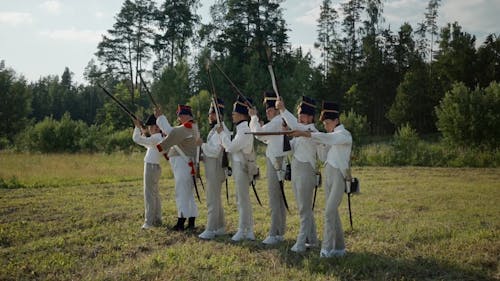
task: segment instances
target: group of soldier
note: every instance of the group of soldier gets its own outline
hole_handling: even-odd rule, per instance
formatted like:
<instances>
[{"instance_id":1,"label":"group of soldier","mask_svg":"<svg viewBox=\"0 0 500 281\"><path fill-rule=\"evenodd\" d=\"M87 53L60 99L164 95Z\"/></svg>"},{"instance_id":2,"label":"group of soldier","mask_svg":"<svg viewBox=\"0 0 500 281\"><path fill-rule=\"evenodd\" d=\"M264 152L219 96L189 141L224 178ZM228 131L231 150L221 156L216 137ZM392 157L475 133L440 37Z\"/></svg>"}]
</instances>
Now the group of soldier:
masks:
<instances>
[{"instance_id":1,"label":"group of soldier","mask_svg":"<svg viewBox=\"0 0 500 281\"><path fill-rule=\"evenodd\" d=\"M227 233L221 196L223 183L230 174L233 178L239 215L237 232L231 237L231 241L255 240L253 214L250 198L250 190L259 170L255 162L254 138L265 144L266 174L271 221L268 236L261 242L270 246L284 241L286 228L287 204L283 188L284 174L288 163L291 168L291 181L300 219L300 228L295 243L291 250L298 253L319 245L313 209L315 189L318 185L318 163L323 163L325 179L322 184L325 190L324 229L319 257L344 256L346 252L343 231L338 209L345 189L353 137L340 123L338 103L323 101L319 118L327 132L319 132L315 125L316 103L313 99L303 96L297 108L297 117L287 110L284 101L272 91L264 94L267 121L266 125L260 121L252 99L240 95L233 105L232 114L233 132L229 130L223 122L224 102L214 97L208 115L211 128L204 142L201 137L190 107L180 104L176 112L179 125L173 127L158 107L145 123L147 129L141 129L141 120L134 120L133 141L148 148L144 160L144 193L145 215L144 229L162 225L160 197L158 187L161 172L160 159L165 156L169 161L175 178L175 198L177 210L177 222L173 229L177 231L194 230L198 209L195 199L196 171L196 161L200 149L205 168L207 217L206 227L198 238L210 240ZM288 136L292 137L288 151L286 143ZM149 136L144 135L145 131L149 129ZM230 167L226 158L230 158Z\"/></svg>"}]
</instances>

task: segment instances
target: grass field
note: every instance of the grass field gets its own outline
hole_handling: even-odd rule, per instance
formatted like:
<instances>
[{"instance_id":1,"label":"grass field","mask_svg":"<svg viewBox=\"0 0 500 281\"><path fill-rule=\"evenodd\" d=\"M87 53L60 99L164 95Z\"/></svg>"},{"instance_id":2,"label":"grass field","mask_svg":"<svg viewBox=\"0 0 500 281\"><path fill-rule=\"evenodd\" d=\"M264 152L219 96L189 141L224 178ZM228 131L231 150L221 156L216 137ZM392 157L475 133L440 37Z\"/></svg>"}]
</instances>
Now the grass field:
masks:
<instances>
[{"instance_id":1,"label":"grass field","mask_svg":"<svg viewBox=\"0 0 500 281\"><path fill-rule=\"evenodd\" d=\"M500 169L480 169L353 167L354 174L360 179L362 193L352 197L354 222L354 230L349 225L345 196L341 208L348 253L344 258L320 259L318 247L300 255L290 251L298 231L298 216L289 181L286 185L291 214L288 215L286 241L280 245L271 247L262 245L260 241L266 236L269 224L268 207L259 207L252 196L257 241L238 243L230 242L230 235L236 231L238 217L231 180L230 185L231 203L224 201L228 234L213 241L201 241L196 235L202 231L206 216L205 199L200 205L197 233L180 233L164 230L174 224L176 219L173 184L169 165L164 163L161 185L164 227L146 231L140 229L143 219L142 173L142 154L84 155L35 155L0 152L0 178L7 183L0 191L0 280L500 280ZM322 208L324 204L323 190L319 189L315 214L321 239L323 221ZM268 202L264 178L258 181L259 194L265 206Z\"/></svg>"}]
</instances>

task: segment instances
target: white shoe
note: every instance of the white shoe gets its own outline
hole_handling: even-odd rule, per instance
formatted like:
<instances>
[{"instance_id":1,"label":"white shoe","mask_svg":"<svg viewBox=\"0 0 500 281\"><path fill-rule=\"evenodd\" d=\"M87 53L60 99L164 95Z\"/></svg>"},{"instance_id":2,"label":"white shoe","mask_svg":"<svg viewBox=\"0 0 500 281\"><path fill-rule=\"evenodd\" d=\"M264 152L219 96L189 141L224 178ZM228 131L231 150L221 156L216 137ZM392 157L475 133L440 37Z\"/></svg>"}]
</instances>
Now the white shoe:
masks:
<instances>
[{"instance_id":1,"label":"white shoe","mask_svg":"<svg viewBox=\"0 0 500 281\"><path fill-rule=\"evenodd\" d=\"M216 236L214 231L206 230L205 231L201 233L198 237L202 239L209 240L215 238L215 236Z\"/></svg>"},{"instance_id":2,"label":"white shoe","mask_svg":"<svg viewBox=\"0 0 500 281\"><path fill-rule=\"evenodd\" d=\"M320 251L320 258L327 258L331 257L330 254L330 250L322 249Z\"/></svg>"},{"instance_id":3,"label":"white shoe","mask_svg":"<svg viewBox=\"0 0 500 281\"><path fill-rule=\"evenodd\" d=\"M247 233L245 237L247 239L253 241L255 240L255 236L253 231L251 231Z\"/></svg>"},{"instance_id":4,"label":"white shoe","mask_svg":"<svg viewBox=\"0 0 500 281\"><path fill-rule=\"evenodd\" d=\"M320 258L340 257L341 257L345 256L346 252L346 250L345 249L339 250L331 250L321 249L320 254Z\"/></svg>"},{"instance_id":5,"label":"white shoe","mask_svg":"<svg viewBox=\"0 0 500 281\"><path fill-rule=\"evenodd\" d=\"M308 248L312 248L317 246L317 244L315 243L305 243L305 247Z\"/></svg>"},{"instance_id":6,"label":"white shoe","mask_svg":"<svg viewBox=\"0 0 500 281\"><path fill-rule=\"evenodd\" d=\"M269 236L261 242L264 244L269 245L273 245L278 243L284 240L283 236Z\"/></svg>"},{"instance_id":7,"label":"white shoe","mask_svg":"<svg viewBox=\"0 0 500 281\"><path fill-rule=\"evenodd\" d=\"M336 257L342 257L346 255L346 250L344 249L340 250L332 250L330 253L331 256Z\"/></svg>"},{"instance_id":8,"label":"white shoe","mask_svg":"<svg viewBox=\"0 0 500 281\"><path fill-rule=\"evenodd\" d=\"M141 228L144 229L148 229L153 228L153 226L146 223L144 223Z\"/></svg>"},{"instance_id":9,"label":"white shoe","mask_svg":"<svg viewBox=\"0 0 500 281\"><path fill-rule=\"evenodd\" d=\"M242 230L238 230L236 234L232 236L231 240L236 242L243 241L241 240L245 239L245 235L243 231Z\"/></svg>"},{"instance_id":10,"label":"white shoe","mask_svg":"<svg viewBox=\"0 0 500 281\"><path fill-rule=\"evenodd\" d=\"M215 236L221 236L227 234L225 233L225 229L226 228L222 227L220 228L215 231L214 232Z\"/></svg>"},{"instance_id":11,"label":"white shoe","mask_svg":"<svg viewBox=\"0 0 500 281\"><path fill-rule=\"evenodd\" d=\"M301 253L306 251L306 249L305 245L300 245L297 243L296 243L292 246L291 251L292 251L296 253Z\"/></svg>"}]
</instances>

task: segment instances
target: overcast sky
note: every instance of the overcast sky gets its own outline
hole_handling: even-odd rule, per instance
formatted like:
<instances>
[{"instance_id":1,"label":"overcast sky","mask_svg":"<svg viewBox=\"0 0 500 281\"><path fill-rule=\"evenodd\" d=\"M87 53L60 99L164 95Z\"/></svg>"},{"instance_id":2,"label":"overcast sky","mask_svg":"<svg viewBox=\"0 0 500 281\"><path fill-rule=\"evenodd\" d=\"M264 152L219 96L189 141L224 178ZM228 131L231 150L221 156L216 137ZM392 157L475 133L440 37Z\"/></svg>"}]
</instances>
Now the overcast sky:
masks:
<instances>
[{"instance_id":1,"label":"overcast sky","mask_svg":"<svg viewBox=\"0 0 500 281\"><path fill-rule=\"evenodd\" d=\"M113 25L124 0L0 0L0 60L4 60L7 67L13 68L18 74L22 74L30 81L35 81L44 76L51 75L61 75L67 66L74 74L74 82L84 83L83 72L86 65L93 57L102 34ZM443 0L439 12L438 24L442 26L450 22L458 21L466 32L476 35L478 43L482 43L487 35L491 33L500 34L500 0ZM290 41L295 48L300 45L306 53L309 49L316 57L318 53L313 47L316 37L316 21L319 16L321 0L286 0L282 5L284 9L284 16L289 28ZM396 32L404 21L414 25L423 19L428 0L384 0L384 15L386 26L390 26L392 31ZM203 22L209 21L208 9L214 0L201 0L202 6L199 11ZM333 3L345 2L333 0Z\"/></svg>"}]
</instances>

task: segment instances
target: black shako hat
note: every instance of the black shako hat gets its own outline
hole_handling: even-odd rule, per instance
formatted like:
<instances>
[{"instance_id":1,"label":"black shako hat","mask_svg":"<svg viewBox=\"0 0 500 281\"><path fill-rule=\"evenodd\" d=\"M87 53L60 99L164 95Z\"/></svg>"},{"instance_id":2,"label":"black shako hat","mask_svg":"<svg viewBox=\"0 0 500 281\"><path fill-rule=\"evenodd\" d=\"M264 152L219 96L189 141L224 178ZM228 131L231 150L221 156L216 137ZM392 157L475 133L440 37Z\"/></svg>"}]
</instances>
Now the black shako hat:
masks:
<instances>
[{"instance_id":1,"label":"black shako hat","mask_svg":"<svg viewBox=\"0 0 500 281\"><path fill-rule=\"evenodd\" d=\"M264 94L263 104L265 105L266 109L273 108L275 108L277 97L274 91L265 91Z\"/></svg>"},{"instance_id":2,"label":"black shako hat","mask_svg":"<svg viewBox=\"0 0 500 281\"><path fill-rule=\"evenodd\" d=\"M338 103L334 102L327 101L323 101L322 106L322 108L320 116L320 121L322 121L326 119L330 119L333 120L337 118L339 118L340 107Z\"/></svg>"},{"instance_id":3,"label":"black shako hat","mask_svg":"<svg viewBox=\"0 0 500 281\"><path fill-rule=\"evenodd\" d=\"M248 115L248 107L253 105L253 101L252 99L247 97L243 98L240 96L239 95L237 100L233 105L233 112L236 112L241 114ZM251 104L249 105L248 106L248 101Z\"/></svg>"},{"instance_id":4,"label":"black shako hat","mask_svg":"<svg viewBox=\"0 0 500 281\"><path fill-rule=\"evenodd\" d=\"M155 125L156 125L156 118L154 114L151 114L147 119L145 123L146 126Z\"/></svg>"},{"instance_id":5,"label":"black shako hat","mask_svg":"<svg viewBox=\"0 0 500 281\"><path fill-rule=\"evenodd\" d=\"M193 116L192 111L190 106L178 104L178 107L176 113L177 117L179 115L188 115L192 117Z\"/></svg>"},{"instance_id":6,"label":"black shako hat","mask_svg":"<svg viewBox=\"0 0 500 281\"><path fill-rule=\"evenodd\" d=\"M297 108L299 114L305 114L309 115L314 116L316 111L316 102L314 99L304 96L302 96L302 100L298 106Z\"/></svg>"},{"instance_id":7,"label":"black shako hat","mask_svg":"<svg viewBox=\"0 0 500 281\"><path fill-rule=\"evenodd\" d=\"M224 102L221 98L217 98L217 105L219 113L219 114L223 115L224 113ZM215 112L215 109L213 99L212 102L210 104L209 114Z\"/></svg>"}]
</instances>

